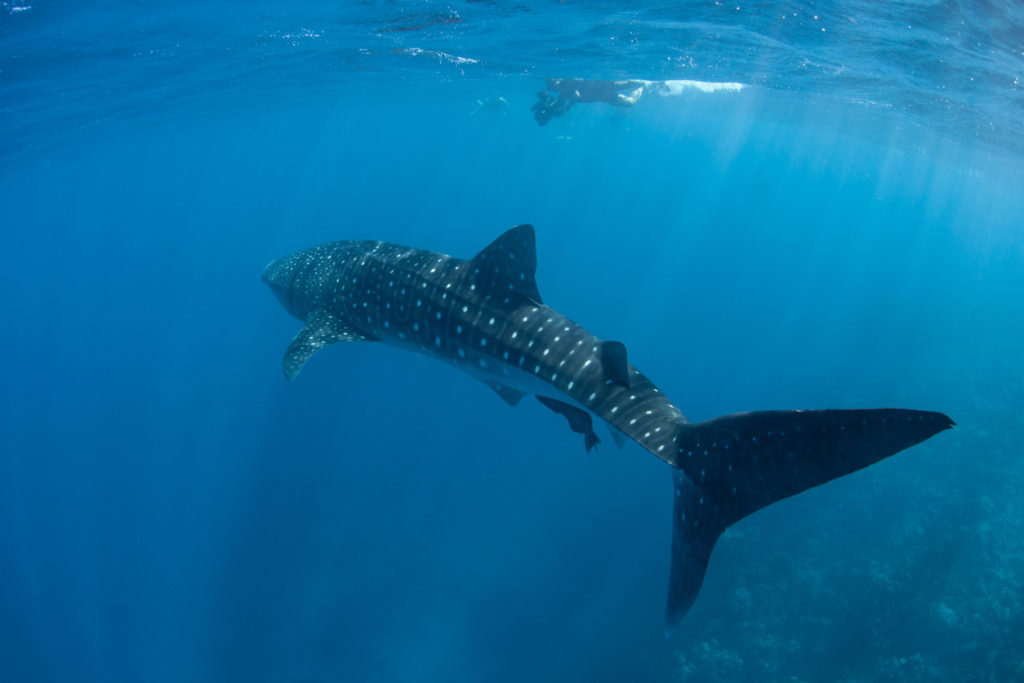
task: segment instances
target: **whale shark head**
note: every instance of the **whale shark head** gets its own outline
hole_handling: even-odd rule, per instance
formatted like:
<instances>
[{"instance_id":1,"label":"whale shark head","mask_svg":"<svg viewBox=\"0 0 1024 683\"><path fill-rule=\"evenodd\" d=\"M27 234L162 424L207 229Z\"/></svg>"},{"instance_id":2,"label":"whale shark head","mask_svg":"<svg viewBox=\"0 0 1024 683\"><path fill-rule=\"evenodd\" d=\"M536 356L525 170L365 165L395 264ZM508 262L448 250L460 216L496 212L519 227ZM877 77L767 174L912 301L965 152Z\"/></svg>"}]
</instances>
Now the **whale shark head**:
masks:
<instances>
[{"instance_id":1,"label":"whale shark head","mask_svg":"<svg viewBox=\"0 0 1024 683\"><path fill-rule=\"evenodd\" d=\"M297 310L293 296L293 286L297 275L308 262L304 251L272 261L267 265L262 274L262 281L267 284L273 293L288 312L297 317L304 319L301 311Z\"/></svg>"}]
</instances>

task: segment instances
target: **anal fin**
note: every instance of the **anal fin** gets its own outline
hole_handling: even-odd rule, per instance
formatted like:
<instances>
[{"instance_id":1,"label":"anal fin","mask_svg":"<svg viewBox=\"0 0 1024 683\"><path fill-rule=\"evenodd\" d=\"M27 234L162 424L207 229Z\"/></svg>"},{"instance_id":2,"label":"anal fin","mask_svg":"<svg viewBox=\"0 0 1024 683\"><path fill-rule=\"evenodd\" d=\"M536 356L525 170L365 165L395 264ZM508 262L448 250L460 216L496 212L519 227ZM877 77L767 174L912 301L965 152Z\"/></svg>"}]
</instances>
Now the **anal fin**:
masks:
<instances>
[{"instance_id":1,"label":"anal fin","mask_svg":"<svg viewBox=\"0 0 1024 683\"><path fill-rule=\"evenodd\" d=\"M625 445L627 437L617 428L609 422L605 421L607 429L618 449L623 449Z\"/></svg>"},{"instance_id":2,"label":"anal fin","mask_svg":"<svg viewBox=\"0 0 1024 683\"><path fill-rule=\"evenodd\" d=\"M594 431L591 415L586 411L563 402L543 396L537 394L537 399L543 404L556 413L565 416L572 431L584 435L586 452L588 452L601 441Z\"/></svg>"}]
</instances>

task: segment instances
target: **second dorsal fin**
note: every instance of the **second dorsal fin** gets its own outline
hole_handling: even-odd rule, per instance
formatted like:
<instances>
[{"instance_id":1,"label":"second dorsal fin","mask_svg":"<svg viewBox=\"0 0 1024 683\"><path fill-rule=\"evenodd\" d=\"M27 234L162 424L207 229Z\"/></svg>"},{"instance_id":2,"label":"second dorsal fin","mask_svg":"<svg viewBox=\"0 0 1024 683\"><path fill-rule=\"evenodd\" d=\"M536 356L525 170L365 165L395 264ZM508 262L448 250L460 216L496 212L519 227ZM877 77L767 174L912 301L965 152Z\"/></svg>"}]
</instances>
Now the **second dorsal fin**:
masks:
<instances>
[{"instance_id":1,"label":"second dorsal fin","mask_svg":"<svg viewBox=\"0 0 1024 683\"><path fill-rule=\"evenodd\" d=\"M611 341L601 341L598 345L598 351L606 381L627 388L631 387L631 381L625 346L621 342Z\"/></svg>"}]
</instances>

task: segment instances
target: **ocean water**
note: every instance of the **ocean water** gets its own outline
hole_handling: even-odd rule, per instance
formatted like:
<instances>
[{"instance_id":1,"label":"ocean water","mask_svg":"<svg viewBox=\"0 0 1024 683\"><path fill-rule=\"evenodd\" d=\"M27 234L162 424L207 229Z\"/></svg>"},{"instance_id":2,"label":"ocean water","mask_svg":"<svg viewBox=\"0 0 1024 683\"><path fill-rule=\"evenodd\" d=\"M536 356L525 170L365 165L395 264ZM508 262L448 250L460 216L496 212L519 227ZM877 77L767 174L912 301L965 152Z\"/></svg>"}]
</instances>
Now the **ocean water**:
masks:
<instances>
[{"instance_id":1,"label":"ocean water","mask_svg":"<svg viewBox=\"0 0 1024 683\"><path fill-rule=\"evenodd\" d=\"M1024 467L1019 454L1024 403L1024 9L1015 2L620 3L362 2L2 2L0 6L0 354L5 360L0 401L0 681L1024 681ZM259 280L268 260L335 239L383 239L469 258L509 226L527 221L537 226L538 282L544 300L603 338L623 341L631 359L694 420L755 409L905 407L947 412L959 426L867 469L771 506L734 525L718 543L696 605L671 638L663 633L671 522L669 468L632 443L619 451L608 438L590 455L561 419L533 401L511 409L479 382L436 361L375 344L334 345L317 354L292 384L281 376L281 356L298 327ZM541 127L530 110L547 77L735 82L745 87L645 94L632 108L582 102Z\"/></svg>"}]
</instances>

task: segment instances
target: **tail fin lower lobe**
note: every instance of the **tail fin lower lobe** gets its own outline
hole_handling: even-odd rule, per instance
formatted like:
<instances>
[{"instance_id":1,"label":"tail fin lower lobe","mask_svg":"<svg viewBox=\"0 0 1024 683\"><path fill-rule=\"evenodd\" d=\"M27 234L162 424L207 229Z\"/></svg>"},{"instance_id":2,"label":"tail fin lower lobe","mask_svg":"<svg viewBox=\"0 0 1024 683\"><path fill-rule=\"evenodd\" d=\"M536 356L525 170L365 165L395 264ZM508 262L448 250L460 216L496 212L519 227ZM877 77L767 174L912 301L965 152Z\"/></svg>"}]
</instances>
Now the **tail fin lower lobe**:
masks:
<instances>
[{"instance_id":1,"label":"tail fin lower lobe","mask_svg":"<svg viewBox=\"0 0 1024 683\"><path fill-rule=\"evenodd\" d=\"M700 423L683 425L677 434L679 470L674 471L674 503L672 557L666 630L670 632L690 609L700 588L712 549L725 528L762 507L867 466L918 443L955 424L942 413L896 409L865 410L769 411L729 415Z\"/></svg>"}]
</instances>

